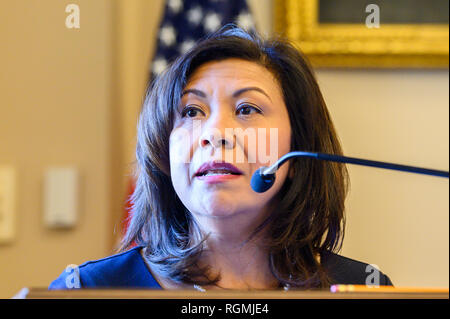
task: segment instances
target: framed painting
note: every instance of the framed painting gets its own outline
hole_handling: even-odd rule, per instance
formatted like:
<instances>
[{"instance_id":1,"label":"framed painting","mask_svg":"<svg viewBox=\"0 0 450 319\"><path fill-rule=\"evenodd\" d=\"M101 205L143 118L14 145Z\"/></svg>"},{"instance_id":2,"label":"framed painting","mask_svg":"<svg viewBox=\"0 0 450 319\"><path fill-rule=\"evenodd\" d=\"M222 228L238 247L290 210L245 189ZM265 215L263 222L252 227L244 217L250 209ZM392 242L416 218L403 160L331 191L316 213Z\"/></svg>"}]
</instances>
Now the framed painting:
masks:
<instances>
[{"instance_id":1,"label":"framed painting","mask_svg":"<svg viewBox=\"0 0 450 319\"><path fill-rule=\"evenodd\" d=\"M275 0L275 31L290 40L307 55L315 67L413 68L448 68L449 62L449 0L327 0Z\"/></svg>"}]
</instances>

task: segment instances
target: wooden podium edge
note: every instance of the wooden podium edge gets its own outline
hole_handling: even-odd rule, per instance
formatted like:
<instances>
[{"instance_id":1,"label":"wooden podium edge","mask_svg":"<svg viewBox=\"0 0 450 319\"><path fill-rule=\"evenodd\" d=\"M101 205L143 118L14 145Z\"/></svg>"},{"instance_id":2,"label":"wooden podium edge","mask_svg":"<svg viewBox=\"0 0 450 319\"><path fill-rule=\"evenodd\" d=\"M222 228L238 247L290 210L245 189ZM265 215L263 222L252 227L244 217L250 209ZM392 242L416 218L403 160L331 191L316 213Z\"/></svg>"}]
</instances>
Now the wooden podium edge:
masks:
<instances>
[{"instance_id":1,"label":"wooden podium edge","mask_svg":"<svg viewBox=\"0 0 450 319\"><path fill-rule=\"evenodd\" d=\"M391 299L449 299L449 293L447 288L440 292L429 292L423 291L407 292L331 292L327 290L321 291L307 291L297 290L283 291L277 290L255 291L225 290L212 290L205 292L190 290L170 290L148 289L87 289L49 290L46 288L30 288L25 298L28 299L186 299L291 299Z\"/></svg>"}]
</instances>

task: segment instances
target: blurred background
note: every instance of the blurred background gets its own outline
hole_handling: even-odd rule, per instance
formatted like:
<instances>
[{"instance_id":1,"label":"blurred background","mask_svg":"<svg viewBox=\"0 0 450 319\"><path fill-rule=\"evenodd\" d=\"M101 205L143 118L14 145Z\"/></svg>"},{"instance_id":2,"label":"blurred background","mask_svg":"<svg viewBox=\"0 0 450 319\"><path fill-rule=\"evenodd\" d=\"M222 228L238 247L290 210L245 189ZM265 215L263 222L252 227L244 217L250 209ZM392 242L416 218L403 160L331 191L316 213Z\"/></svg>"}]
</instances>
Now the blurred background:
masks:
<instances>
[{"instance_id":1,"label":"blurred background","mask_svg":"<svg viewBox=\"0 0 450 319\"><path fill-rule=\"evenodd\" d=\"M160 26L165 10L165 0L41 0L0 0L0 298L9 298L24 287L47 287L68 265L105 257L114 253L123 228L125 201L130 189L130 175L133 167L136 123L149 75L156 68L151 62L162 38ZM449 75L448 68L316 68L319 83L343 145L344 155L444 170L449 170ZM449 287L449 184L447 179L353 166L349 166L351 187L347 203L347 226L342 255L378 265L397 286ZM247 0L250 13L258 31L267 36L275 34L274 14L279 1L265 0ZM69 219L52 216L52 204L65 206ZM76 11L66 9L69 4L77 4L80 19L66 20ZM180 1L170 1L173 10L178 10ZM61 205L61 198L68 197Z\"/></svg>"}]
</instances>

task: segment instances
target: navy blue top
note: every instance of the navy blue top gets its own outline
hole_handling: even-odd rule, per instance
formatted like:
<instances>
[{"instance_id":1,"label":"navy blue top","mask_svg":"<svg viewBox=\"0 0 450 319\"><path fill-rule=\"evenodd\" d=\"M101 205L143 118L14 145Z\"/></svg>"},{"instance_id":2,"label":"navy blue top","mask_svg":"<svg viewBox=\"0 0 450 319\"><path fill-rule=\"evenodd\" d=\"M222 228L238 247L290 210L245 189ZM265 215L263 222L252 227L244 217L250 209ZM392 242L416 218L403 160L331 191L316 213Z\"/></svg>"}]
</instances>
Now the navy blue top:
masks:
<instances>
[{"instance_id":1,"label":"navy blue top","mask_svg":"<svg viewBox=\"0 0 450 319\"><path fill-rule=\"evenodd\" d=\"M79 285L72 279L76 273L74 268L69 268L63 271L61 275L50 284L49 289L90 288L143 288L162 289L149 270L140 252L142 246L137 246L127 251L98 260L90 261L84 263L78 267L79 275ZM332 279L332 284L357 284L366 285L366 279L374 270L367 264L354 260L329 252L321 256L321 261L323 265ZM379 280L379 285L393 285L388 276L380 272Z\"/></svg>"}]
</instances>

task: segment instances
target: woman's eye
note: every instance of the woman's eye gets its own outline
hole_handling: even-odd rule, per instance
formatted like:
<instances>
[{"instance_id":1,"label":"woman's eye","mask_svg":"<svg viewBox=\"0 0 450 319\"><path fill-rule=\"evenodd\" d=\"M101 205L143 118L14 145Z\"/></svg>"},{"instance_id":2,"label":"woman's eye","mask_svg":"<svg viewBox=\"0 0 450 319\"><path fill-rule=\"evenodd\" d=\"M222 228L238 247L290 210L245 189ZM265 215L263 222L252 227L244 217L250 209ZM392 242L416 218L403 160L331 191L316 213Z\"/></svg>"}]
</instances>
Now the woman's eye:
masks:
<instances>
[{"instance_id":1,"label":"woman's eye","mask_svg":"<svg viewBox=\"0 0 450 319\"><path fill-rule=\"evenodd\" d=\"M181 112L181 116L183 117L187 117L186 116L191 118L195 117L199 115L199 113L203 113L200 109L193 107L187 107Z\"/></svg>"},{"instance_id":2,"label":"woman's eye","mask_svg":"<svg viewBox=\"0 0 450 319\"><path fill-rule=\"evenodd\" d=\"M239 108L238 108L237 112L242 115L250 115L252 113L262 113L261 110L260 110L257 108L248 104L244 104L244 105Z\"/></svg>"}]
</instances>

